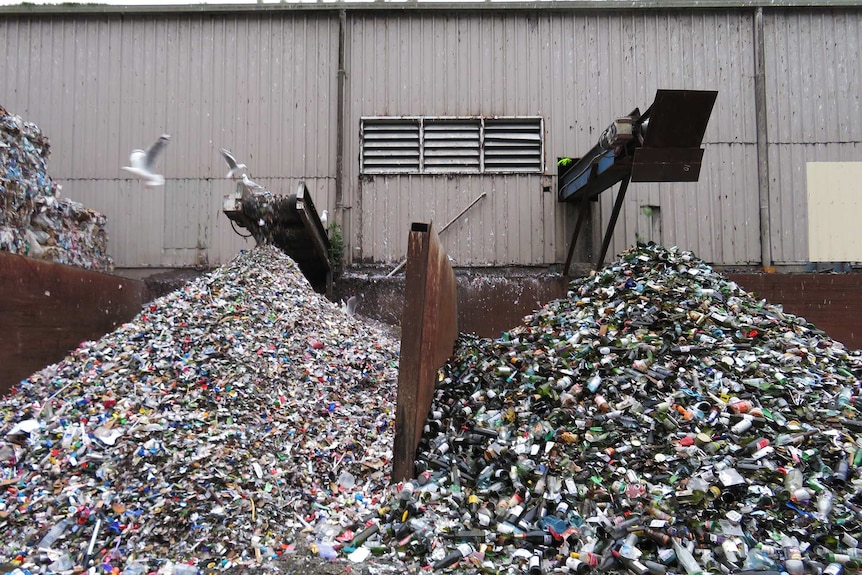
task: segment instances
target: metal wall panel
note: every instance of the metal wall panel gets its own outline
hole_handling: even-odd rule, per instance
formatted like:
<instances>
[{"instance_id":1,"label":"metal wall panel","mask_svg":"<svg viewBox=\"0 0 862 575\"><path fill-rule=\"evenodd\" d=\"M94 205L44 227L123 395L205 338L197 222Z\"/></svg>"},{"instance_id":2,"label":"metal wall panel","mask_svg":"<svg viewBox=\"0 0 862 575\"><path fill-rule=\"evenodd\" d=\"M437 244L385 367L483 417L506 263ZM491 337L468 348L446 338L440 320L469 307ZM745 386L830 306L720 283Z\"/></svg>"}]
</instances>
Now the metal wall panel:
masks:
<instances>
[{"instance_id":1,"label":"metal wall panel","mask_svg":"<svg viewBox=\"0 0 862 575\"><path fill-rule=\"evenodd\" d=\"M8 110L38 124L53 143L48 173L64 185L65 194L109 215L110 250L118 267L195 265L198 249L205 249L211 265L229 260L244 243L236 240L227 220L220 212L222 189L232 190L218 148L227 147L249 166L254 180L294 191L296 181L307 179L319 209L334 207L336 89L338 20L325 13L238 15L205 14L6 17L0 18L0 72L11 81L0 84L0 101ZM157 164L168 180L163 190L145 190L122 169L132 148L147 147L164 131L174 137Z\"/></svg>"},{"instance_id":2,"label":"metal wall panel","mask_svg":"<svg viewBox=\"0 0 862 575\"><path fill-rule=\"evenodd\" d=\"M769 148L770 183L772 193L770 207L771 230L773 259L778 263L801 264L808 262L808 241L807 173L806 166L807 162L824 161L858 161L862 156L862 142L850 142L846 143L825 143L809 145L801 144L771 144Z\"/></svg>"},{"instance_id":3,"label":"metal wall panel","mask_svg":"<svg viewBox=\"0 0 862 575\"><path fill-rule=\"evenodd\" d=\"M432 222L439 231L484 191L488 194L441 235L441 242L456 266L507 265L548 261L551 254L542 252L554 248L555 222L545 222L545 210L548 203L556 203L555 193L543 193L538 176L519 175L515 176L471 176L458 178L413 176L374 177L361 183L362 210L361 247L371 246L375 249L374 262L396 263L405 258L410 222ZM508 226L501 226L499 222L507 222Z\"/></svg>"},{"instance_id":4,"label":"metal wall panel","mask_svg":"<svg viewBox=\"0 0 862 575\"><path fill-rule=\"evenodd\" d=\"M251 249L255 241L242 237L248 232L238 228L238 233L231 228L230 220L222 214L223 197L234 190L234 182L221 178L211 179L169 179L163 187L146 190L135 180L74 180L64 184L63 194L107 215L108 251L114 258L117 267L189 267L203 264L216 265L229 261L242 249ZM334 205L334 181L329 178L259 178L258 182L275 193L284 194L295 193L299 182L304 181L311 192L316 205Z\"/></svg>"},{"instance_id":5,"label":"metal wall panel","mask_svg":"<svg viewBox=\"0 0 862 575\"><path fill-rule=\"evenodd\" d=\"M769 149L771 250L776 263L805 263L809 260L806 162L815 161L858 161L862 156L862 103L859 98L862 93L862 15L858 10L821 9L815 10L778 11L765 13L767 80L767 109Z\"/></svg>"},{"instance_id":6,"label":"metal wall panel","mask_svg":"<svg viewBox=\"0 0 862 575\"><path fill-rule=\"evenodd\" d=\"M719 89L719 96L707 130L703 171L698 184L632 184L609 251L611 257L641 237L678 245L716 264L759 263L757 160L755 149L753 9L717 8L713 10L543 10L446 12L440 11L348 11L346 21L345 230L351 257L390 263L403 258L410 221L432 216L441 225L483 190L490 195L467 216L484 219L485 232L472 225L450 230L459 265L543 265L563 261L576 210L556 203L556 158L589 150L611 119L650 104L657 88ZM37 123L53 141L50 173L65 185L66 194L110 215L111 251L120 266L193 265L204 248L211 263L222 263L243 245L219 214L225 168L216 150L227 146L250 165L255 179L289 193L300 178L308 181L317 206L334 211L338 48L338 14L325 10L304 12L45 15L0 17L0 71L8 81L0 86L0 101L11 111ZM862 15L856 8L774 9L765 9L767 106L773 259L777 264L807 261L805 162L859 159ZM544 118L546 179L540 176L485 176L359 177L359 117L395 115L471 116L536 115ZM163 191L145 191L121 170L132 148L147 146L164 130L175 137L159 164L170 181ZM614 194L605 192L594 210L594 237L610 212Z\"/></svg>"},{"instance_id":7,"label":"metal wall panel","mask_svg":"<svg viewBox=\"0 0 862 575\"><path fill-rule=\"evenodd\" d=\"M545 230L517 236L547 243L536 248L519 246L510 254L486 246L467 259L490 264L539 265L563 261L572 220L556 202L556 193L542 195L540 178L508 180L500 177L436 179L428 176L413 179L377 177L363 182L358 197L359 116L428 115L539 115L545 119L546 174L555 175L558 156L575 156L592 147L602 130L616 117L650 105L658 88L719 89L719 97L704 140L709 144L700 183L657 186L634 184L609 252L613 254L633 243L642 196L652 196L651 203L663 205L665 240L678 240L702 257L722 264L757 260L759 237L748 228L731 238L714 235L717 229L744 228L757 210L752 31L752 13L732 10L719 12L689 11L476 13L453 16L437 14L404 14L397 18L371 14L349 16L347 58L349 85L346 138L347 204L361 202L363 215L351 241L361 242L364 257L375 261L394 259L399 252L371 225L381 225L370 211L386 206L377 200L395 197L394 186L407 196L435 196L440 190L468 188L474 192L504 190L512 210L495 207L488 235L511 235L513 229ZM386 220L404 237L415 209ZM604 221L611 208L610 193L600 201ZM723 219L702 226L704 217Z\"/></svg>"}]
</instances>

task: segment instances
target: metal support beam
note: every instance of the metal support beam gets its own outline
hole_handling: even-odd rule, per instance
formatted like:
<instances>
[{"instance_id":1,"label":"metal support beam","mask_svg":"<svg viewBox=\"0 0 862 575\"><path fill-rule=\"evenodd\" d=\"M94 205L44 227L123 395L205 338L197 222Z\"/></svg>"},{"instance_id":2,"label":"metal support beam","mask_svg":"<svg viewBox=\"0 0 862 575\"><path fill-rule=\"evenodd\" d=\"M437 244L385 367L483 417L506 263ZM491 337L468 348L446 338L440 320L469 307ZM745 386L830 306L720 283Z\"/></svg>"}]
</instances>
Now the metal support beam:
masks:
<instances>
[{"instance_id":1,"label":"metal support beam","mask_svg":"<svg viewBox=\"0 0 862 575\"><path fill-rule=\"evenodd\" d=\"M584 195L578 205L578 216L570 243L568 252L562 275L568 277L576 243L578 237L587 211L587 199Z\"/></svg>"},{"instance_id":2,"label":"metal support beam","mask_svg":"<svg viewBox=\"0 0 862 575\"><path fill-rule=\"evenodd\" d=\"M445 232L448 228L462 217L468 211L483 198L488 194L483 192L457 215L441 228L438 234L438 236ZM404 260L390 272L385 276L388 278L393 276L405 266L408 260Z\"/></svg>"},{"instance_id":3,"label":"metal support beam","mask_svg":"<svg viewBox=\"0 0 862 575\"><path fill-rule=\"evenodd\" d=\"M611 214L609 223L605 233L596 267L597 270L601 268L603 264L615 227L619 214L622 208L623 203L631 177L630 176L623 179Z\"/></svg>"},{"instance_id":4,"label":"metal support beam","mask_svg":"<svg viewBox=\"0 0 862 575\"><path fill-rule=\"evenodd\" d=\"M770 227L770 192L769 177L767 104L765 71L766 67L765 58L765 44L763 14L762 6L755 9L754 26L754 44L755 66L754 83L757 163L760 237L761 251L761 264L765 270L772 270L771 232Z\"/></svg>"},{"instance_id":5,"label":"metal support beam","mask_svg":"<svg viewBox=\"0 0 862 575\"><path fill-rule=\"evenodd\" d=\"M457 334L457 297L455 277L446 253L430 224L413 223L409 235L405 285L396 410L396 431L394 440L392 482L413 478L415 456L434 393L438 370L452 354Z\"/></svg>"}]
</instances>

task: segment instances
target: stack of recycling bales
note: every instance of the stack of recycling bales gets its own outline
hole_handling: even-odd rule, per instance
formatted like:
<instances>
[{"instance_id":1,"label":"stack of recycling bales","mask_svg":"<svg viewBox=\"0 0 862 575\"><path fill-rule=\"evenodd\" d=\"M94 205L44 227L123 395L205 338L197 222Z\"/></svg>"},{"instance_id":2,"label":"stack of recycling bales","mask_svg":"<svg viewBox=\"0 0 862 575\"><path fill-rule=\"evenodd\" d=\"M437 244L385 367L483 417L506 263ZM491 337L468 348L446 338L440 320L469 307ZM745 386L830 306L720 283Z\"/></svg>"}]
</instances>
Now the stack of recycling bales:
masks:
<instances>
[{"instance_id":1,"label":"stack of recycling bales","mask_svg":"<svg viewBox=\"0 0 862 575\"><path fill-rule=\"evenodd\" d=\"M418 479L398 486L379 532L366 546L393 548L400 557L437 569L456 564L466 571L543 573L604 571L640 575L723 573L751 570L796 574L855 569L862 554L862 394L860 390L861 358L804 320L752 296L685 251L640 245L589 278L574 281L566 298L548 304L496 340L463 336L441 377L416 461Z\"/></svg>"},{"instance_id":2,"label":"stack of recycling bales","mask_svg":"<svg viewBox=\"0 0 862 575\"><path fill-rule=\"evenodd\" d=\"M113 263L107 252L106 218L101 214L67 198L60 197L61 188L47 173L47 163L50 147L49 142L36 125L8 112L0 106L0 250L97 271L111 271Z\"/></svg>"},{"instance_id":3,"label":"stack of recycling bales","mask_svg":"<svg viewBox=\"0 0 862 575\"><path fill-rule=\"evenodd\" d=\"M87 565L103 572L128 569L128 573L195 573L198 564L211 570L264 561L293 552L325 518L335 525L347 525L365 517L376 496L386 491L392 450L398 343L380 330L348 315L313 291L293 260L269 245L241 254L232 262L149 304L136 318L100 340L83 344L70 356L23 381L0 406L0 558L21 572L63 572Z\"/></svg>"}]
</instances>

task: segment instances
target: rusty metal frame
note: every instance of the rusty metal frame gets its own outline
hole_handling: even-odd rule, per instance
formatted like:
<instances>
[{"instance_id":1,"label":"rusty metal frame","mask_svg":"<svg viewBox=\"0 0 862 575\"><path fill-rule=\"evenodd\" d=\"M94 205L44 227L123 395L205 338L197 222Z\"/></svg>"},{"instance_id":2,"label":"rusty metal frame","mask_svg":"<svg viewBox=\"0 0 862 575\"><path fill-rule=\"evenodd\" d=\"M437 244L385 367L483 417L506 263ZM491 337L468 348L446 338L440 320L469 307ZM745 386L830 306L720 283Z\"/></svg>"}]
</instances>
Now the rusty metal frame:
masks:
<instances>
[{"instance_id":1,"label":"rusty metal frame","mask_svg":"<svg viewBox=\"0 0 862 575\"><path fill-rule=\"evenodd\" d=\"M457 296L455 276L446 253L430 223L413 223L409 234L404 299L396 410L396 427L393 452L392 483L413 478L415 455L434 393L438 371L452 354L457 334Z\"/></svg>"}]
</instances>

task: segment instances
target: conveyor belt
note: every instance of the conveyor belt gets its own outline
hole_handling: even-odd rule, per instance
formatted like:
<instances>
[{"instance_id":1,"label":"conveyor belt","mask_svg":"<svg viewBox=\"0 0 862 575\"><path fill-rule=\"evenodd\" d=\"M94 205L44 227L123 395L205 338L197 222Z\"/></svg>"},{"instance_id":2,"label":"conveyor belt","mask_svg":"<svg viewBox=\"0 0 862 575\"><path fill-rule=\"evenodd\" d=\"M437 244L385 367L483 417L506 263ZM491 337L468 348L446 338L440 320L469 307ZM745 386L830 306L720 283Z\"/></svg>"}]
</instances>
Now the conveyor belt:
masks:
<instances>
[{"instance_id":1,"label":"conveyor belt","mask_svg":"<svg viewBox=\"0 0 862 575\"><path fill-rule=\"evenodd\" d=\"M563 273L568 276L576 242L586 215L588 201L596 201L601 192L621 183L609 220L597 261L596 270L602 266L618 216L622 208L629 182L696 182L699 178L704 150L700 148L717 95L717 91L681 90L658 90L654 102L642 115L637 107L627 116L618 118L606 128L595 145L584 155L576 159L564 158L560 160L561 169L558 175L558 202L579 202L578 217L570 243Z\"/></svg>"},{"instance_id":2,"label":"conveyor belt","mask_svg":"<svg viewBox=\"0 0 862 575\"><path fill-rule=\"evenodd\" d=\"M240 182L235 193L225 198L223 210L229 219L237 225L249 231L258 244L269 243L276 246L294 259L314 290L327 296L331 295L332 279L332 269L330 259L330 242L313 202L309 191L304 183L300 183L296 193L285 196L264 192L250 192Z\"/></svg>"}]
</instances>

